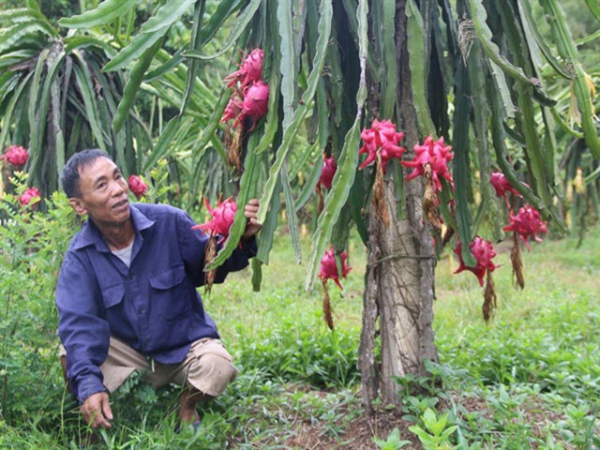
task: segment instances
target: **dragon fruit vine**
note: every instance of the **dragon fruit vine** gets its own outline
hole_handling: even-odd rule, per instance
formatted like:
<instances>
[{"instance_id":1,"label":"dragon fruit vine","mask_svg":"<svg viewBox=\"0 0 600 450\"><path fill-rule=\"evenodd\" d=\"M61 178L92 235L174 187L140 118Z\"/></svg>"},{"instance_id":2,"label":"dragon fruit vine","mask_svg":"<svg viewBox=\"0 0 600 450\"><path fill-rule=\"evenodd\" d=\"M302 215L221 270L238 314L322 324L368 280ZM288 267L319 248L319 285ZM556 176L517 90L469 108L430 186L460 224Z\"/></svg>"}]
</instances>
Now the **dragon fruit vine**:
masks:
<instances>
[{"instance_id":1,"label":"dragon fruit vine","mask_svg":"<svg viewBox=\"0 0 600 450\"><path fill-rule=\"evenodd\" d=\"M200 230L209 236L205 252L205 265L210 264L217 254L218 245L222 244L229 237L229 232L234 220L235 215L237 211L237 204L231 197L223 201L219 198L216 207L212 208L205 196L204 200L206 208L212 218L208 221L191 228ZM216 268L205 274L205 288L208 293L210 291L216 275Z\"/></svg>"},{"instance_id":2,"label":"dragon fruit vine","mask_svg":"<svg viewBox=\"0 0 600 450\"><path fill-rule=\"evenodd\" d=\"M237 172L241 174L241 165L242 143L244 133L253 131L259 119L266 115L268 108L269 95L270 93L268 84L263 81L263 65L264 53L262 49L256 48L250 52L242 62L238 70L228 75L224 80L232 91L231 96L220 121L224 123L233 121L231 127L233 131L233 138L227 135L229 140L226 144L228 151L228 163L236 168Z\"/></svg>"},{"instance_id":3,"label":"dragon fruit vine","mask_svg":"<svg viewBox=\"0 0 600 450\"><path fill-rule=\"evenodd\" d=\"M328 280L332 279L340 289L343 289L340 278L346 278L348 274L352 269L348 264L348 253L343 251L340 255L341 269L341 275L337 263L333 246L332 244L329 250L326 251L321 261L318 277L321 278L324 290L323 306L324 318L330 330L334 329L330 299L327 287Z\"/></svg>"}]
</instances>

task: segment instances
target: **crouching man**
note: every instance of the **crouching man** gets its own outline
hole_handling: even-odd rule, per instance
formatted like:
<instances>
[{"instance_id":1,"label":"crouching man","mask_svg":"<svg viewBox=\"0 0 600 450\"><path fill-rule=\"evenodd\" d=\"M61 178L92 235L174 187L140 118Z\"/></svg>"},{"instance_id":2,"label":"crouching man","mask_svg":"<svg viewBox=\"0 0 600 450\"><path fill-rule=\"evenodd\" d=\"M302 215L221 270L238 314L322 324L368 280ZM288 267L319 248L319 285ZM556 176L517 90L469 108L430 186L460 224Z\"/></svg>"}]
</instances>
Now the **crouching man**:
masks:
<instances>
[{"instance_id":1,"label":"crouching man","mask_svg":"<svg viewBox=\"0 0 600 450\"><path fill-rule=\"evenodd\" d=\"M134 370L147 372L147 382L158 388L173 382L182 386L178 413L180 422L196 424L200 422L196 407L199 402L220 395L237 374L231 357L220 341L216 325L206 312L196 288L204 283L204 252L208 237L191 228L197 224L183 211L166 205L130 204L128 198L128 185L119 169L106 153L100 150L84 150L73 155L66 164L60 181L76 214L89 218L82 229L73 237L61 268L56 293L56 302L59 313L59 335L63 345L61 359L72 391L79 401L84 419L92 428L110 428L113 415L108 398ZM244 269L256 251L254 236L261 227L257 222L258 200L253 200L244 208L248 221L241 245L217 272L215 282L222 282L228 272Z\"/></svg>"}]
</instances>

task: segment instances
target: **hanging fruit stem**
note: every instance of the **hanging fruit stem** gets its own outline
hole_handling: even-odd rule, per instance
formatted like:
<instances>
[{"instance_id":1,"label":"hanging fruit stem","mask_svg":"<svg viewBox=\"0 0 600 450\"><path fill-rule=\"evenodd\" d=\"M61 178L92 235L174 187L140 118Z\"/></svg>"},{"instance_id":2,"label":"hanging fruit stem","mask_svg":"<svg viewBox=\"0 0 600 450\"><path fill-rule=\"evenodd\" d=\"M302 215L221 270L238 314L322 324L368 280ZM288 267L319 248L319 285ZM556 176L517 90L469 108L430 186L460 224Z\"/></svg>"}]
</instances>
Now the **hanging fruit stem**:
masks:
<instances>
[{"instance_id":1,"label":"hanging fruit stem","mask_svg":"<svg viewBox=\"0 0 600 450\"><path fill-rule=\"evenodd\" d=\"M322 281L324 291L323 304L323 310L324 318L330 330L334 331L334 326L333 322L331 305L327 287L327 280Z\"/></svg>"},{"instance_id":2,"label":"hanging fruit stem","mask_svg":"<svg viewBox=\"0 0 600 450\"><path fill-rule=\"evenodd\" d=\"M522 259L521 258L520 246L518 236L518 235L515 231L513 234L513 245L510 256L513 272L514 280L518 286L523 290L525 285L524 279Z\"/></svg>"},{"instance_id":3,"label":"hanging fruit stem","mask_svg":"<svg viewBox=\"0 0 600 450\"><path fill-rule=\"evenodd\" d=\"M211 234L207 243L205 249L204 265L207 266L213 261L217 254L217 244L216 237L212 234ZM204 284L206 293L209 294L215 279L216 273L216 268L205 273L205 282Z\"/></svg>"},{"instance_id":4,"label":"hanging fruit stem","mask_svg":"<svg viewBox=\"0 0 600 450\"><path fill-rule=\"evenodd\" d=\"M482 308L483 317L486 322L487 323L492 316L497 306L497 297L495 291L495 285L492 276L492 272L488 270L487 273L485 290L484 291L484 302Z\"/></svg>"},{"instance_id":5,"label":"hanging fruit stem","mask_svg":"<svg viewBox=\"0 0 600 450\"><path fill-rule=\"evenodd\" d=\"M386 228L389 227L390 221L389 213L385 201L385 186L384 173L380 151L378 149L377 153L376 174L373 190L373 203L376 214L383 222Z\"/></svg>"}]
</instances>

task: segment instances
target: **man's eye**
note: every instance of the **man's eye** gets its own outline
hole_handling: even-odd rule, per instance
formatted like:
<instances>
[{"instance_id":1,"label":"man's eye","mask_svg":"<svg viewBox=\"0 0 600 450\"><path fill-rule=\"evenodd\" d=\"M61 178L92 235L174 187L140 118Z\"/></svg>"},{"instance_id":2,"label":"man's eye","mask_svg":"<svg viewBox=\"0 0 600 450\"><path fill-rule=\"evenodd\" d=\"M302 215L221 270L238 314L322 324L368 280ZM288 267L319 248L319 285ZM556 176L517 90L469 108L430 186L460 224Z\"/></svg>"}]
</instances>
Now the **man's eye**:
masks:
<instances>
[{"instance_id":1,"label":"man's eye","mask_svg":"<svg viewBox=\"0 0 600 450\"><path fill-rule=\"evenodd\" d=\"M122 179L123 177L121 173L117 173L115 176L115 179L118 180Z\"/></svg>"},{"instance_id":2,"label":"man's eye","mask_svg":"<svg viewBox=\"0 0 600 450\"><path fill-rule=\"evenodd\" d=\"M107 185L107 183L105 182L100 182L99 184L98 182L97 189L99 189L100 190L105 188Z\"/></svg>"}]
</instances>

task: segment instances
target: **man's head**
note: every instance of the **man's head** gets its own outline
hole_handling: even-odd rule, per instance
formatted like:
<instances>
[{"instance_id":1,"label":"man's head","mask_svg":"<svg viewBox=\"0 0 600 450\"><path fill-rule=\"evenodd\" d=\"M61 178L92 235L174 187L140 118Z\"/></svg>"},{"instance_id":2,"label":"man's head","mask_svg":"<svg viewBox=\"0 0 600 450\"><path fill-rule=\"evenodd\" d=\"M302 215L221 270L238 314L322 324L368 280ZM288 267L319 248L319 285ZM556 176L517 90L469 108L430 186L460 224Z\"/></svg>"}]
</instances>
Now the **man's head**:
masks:
<instances>
[{"instance_id":1,"label":"man's head","mask_svg":"<svg viewBox=\"0 0 600 450\"><path fill-rule=\"evenodd\" d=\"M128 198L128 186L119 169L104 151L97 149L80 151L73 155L68 161L64 169L61 181L66 194L69 198L69 202L78 215L88 215L98 226L109 226L118 225L127 221L130 217Z\"/></svg>"}]
</instances>

